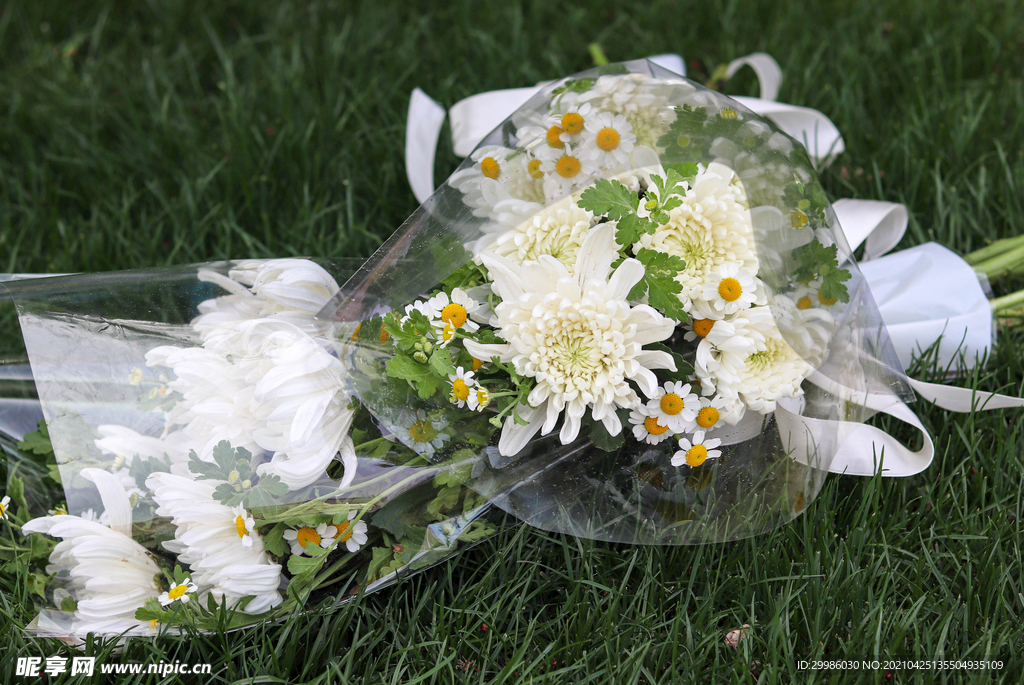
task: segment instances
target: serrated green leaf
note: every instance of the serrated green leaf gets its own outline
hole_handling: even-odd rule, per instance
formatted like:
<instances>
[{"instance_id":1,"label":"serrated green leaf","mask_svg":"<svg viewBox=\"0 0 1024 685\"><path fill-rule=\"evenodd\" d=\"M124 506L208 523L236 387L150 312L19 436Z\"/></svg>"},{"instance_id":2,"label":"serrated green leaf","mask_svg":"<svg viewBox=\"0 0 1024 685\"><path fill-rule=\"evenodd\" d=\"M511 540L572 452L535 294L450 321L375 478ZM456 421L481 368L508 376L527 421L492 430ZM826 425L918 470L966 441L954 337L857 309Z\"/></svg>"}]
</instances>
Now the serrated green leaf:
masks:
<instances>
[{"instance_id":1,"label":"serrated green leaf","mask_svg":"<svg viewBox=\"0 0 1024 685\"><path fill-rule=\"evenodd\" d=\"M637 194L630 191L620 182L616 180L601 179L596 182L593 187L587 189L581 196L579 206L592 212L596 215L606 216L610 219L617 220L636 212L639 202Z\"/></svg>"},{"instance_id":2,"label":"serrated green leaf","mask_svg":"<svg viewBox=\"0 0 1024 685\"><path fill-rule=\"evenodd\" d=\"M429 360L430 367L441 377L446 379L457 372L452 359L451 351L447 348L436 347Z\"/></svg>"},{"instance_id":3,"label":"serrated green leaf","mask_svg":"<svg viewBox=\"0 0 1024 685\"><path fill-rule=\"evenodd\" d=\"M270 553L277 557L282 558L288 554L289 550L289 544L283 539L283 534L288 527L283 523L278 523L261 535L264 546Z\"/></svg>"},{"instance_id":4,"label":"serrated green leaf","mask_svg":"<svg viewBox=\"0 0 1024 685\"><path fill-rule=\"evenodd\" d=\"M53 456L53 449L45 420L40 419L37 430L25 434L24 439L17 444L17 449L23 452L27 452L43 456Z\"/></svg>"},{"instance_id":5,"label":"serrated green leaf","mask_svg":"<svg viewBox=\"0 0 1024 685\"><path fill-rule=\"evenodd\" d=\"M687 315L678 296L683 286L675 279L685 268L685 261L679 257L650 249L641 249L636 257L645 267L644 277L633 288L628 295L629 300L640 300L646 293L649 305L662 312L666 316L680 322L687 320Z\"/></svg>"}]
</instances>

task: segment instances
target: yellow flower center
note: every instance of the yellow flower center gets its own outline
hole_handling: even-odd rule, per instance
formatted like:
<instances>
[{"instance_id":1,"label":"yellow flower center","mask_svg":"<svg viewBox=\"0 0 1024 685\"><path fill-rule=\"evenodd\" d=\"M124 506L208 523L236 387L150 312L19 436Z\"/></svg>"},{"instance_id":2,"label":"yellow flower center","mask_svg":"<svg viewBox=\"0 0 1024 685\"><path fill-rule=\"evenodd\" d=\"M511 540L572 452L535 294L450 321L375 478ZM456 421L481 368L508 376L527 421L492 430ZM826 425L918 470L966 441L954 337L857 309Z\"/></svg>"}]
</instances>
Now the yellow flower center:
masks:
<instances>
[{"instance_id":1,"label":"yellow flower center","mask_svg":"<svg viewBox=\"0 0 1024 685\"><path fill-rule=\"evenodd\" d=\"M528 167L528 173L532 178L537 179L543 177L544 173L540 170L541 162L540 160L534 159L529 162Z\"/></svg>"},{"instance_id":2,"label":"yellow flower center","mask_svg":"<svg viewBox=\"0 0 1024 685\"><path fill-rule=\"evenodd\" d=\"M686 452L686 461L689 466L694 467L699 466L706 460L708 453L707 449L702 445L694 445Z\"/></svg>"},{"instance_id":3,"label":"yellow flower center","mask_svg":"<svg viewBox=\"0 0 1024 685\"><path fill-rule=\"evenodd\" d=\"M443 308L441 315L442 321L450 324L456 328L462 327L467 322L467 313L465 307L456 303L451 303Z\"/></svg>"},{"instance_id":4,"label":"yellow flower center","mask_svg":"<svg viewBox=\"0 0 1024 685\"><path fill-rule=\"evenodd\" d=\"M791 215L791 224L794 228L798 229L806 227L808 224L808 216L803 211L797 210Z\"/></svg>"},{"instance_id":5,"label":"yellow flower center","mask_svg":"<svg viewBox=\"0 0 1024 685\"><path fill-rule=\"evenodd\" d=\"M836 299L824 297L820 288L818 294L819 301L825 306L829 306L834 305L837 301Z\"/></svg>"},{"instance_id":6,"label":"yellow flower center","mask_svg":"<svg viewBox=\"0 0 1024 685\"><path fill-rule=\"evenodd\" d=\"M353 343L358 341L359 334L361 327L361 323L356 326L356 327L350 339Z\"/></svg>"},{"instance_id":7,"label":"yellow flower center","mask_svg":"<svg viewBox=\"0 0 1024 685\"><path fill-rule=\"evenodd\" d=\"M596 138L596 145L602 150L608 152L617 148L620 143L620 134L613 128L607 127L598 131Z\"/></svg>"},{"instance_id":8,"label":"yellow flower center","mask_svg":"<svg viewBox=\"0 0 1024 685\"><path fill-rule=\"evenodd\" d=\"M718 421L720 415L718 409L711 407L704 407L698 412L697 421L698 425L704 428L709 428L715 425Z\"/></svg>"},{"instance_id":9,"label":"yellow flower center","mask_svg":"<svg viewBox=\"0 0 1024 685\"><path fill-rule=\"evenodd\" d=\"M297 541L302 548L305 548L307 544L312 543L318 546L321 542L321 537L316 530L310 527L302 527L297 532Z\"/></svg>"},{"instance_id":10,"label":"yellow flower center","mask_svg":"<svg viewBox=\"0 0 1024 685\"><path fill-rule=\"evenodd\" d=\"M804 310L808 309L812 307L812 302L810 298L806 296L802 296L797 302L796 305L799 310Z\"/></svg>"},{"instance_id":11,"label":"yellow flower center","mask_svg":"<svg viewBox=\"0 0 1024 685\"><path fill-rule=\"evenodd\" d=\"M561 122L561 128L572 136L580 133L584 130L584 119L580 114L571 112L563 115Z\"/></svg>"},{"instance_id":12,"label":"yellow flower center","mask_svg":"<svg viewBox=\"0 0 1024 685\"><path fill-rule=\"evenodd\" d=\"M442 338L444 342L448 342L454 337L455 333L455 327L450 324L446 324L442 330Z\"/></svg>"},{"instance_id":13,"label":"yellow flower center","mask_svg":"<svg viewBox=\"0 0 1024 685\"><path fill-rule=\"evenodd\" d=\"M742 287L738 280L731 278L725 278L720 282L718 290L721 297L726 301L731 302L736 300L742 295Z\"/></svg>"},{"instance_id":14,"label":"yellow flower center","mask_svg":"<svg viewBox=\"0 0 1024 685\"><path fill-rule=\"evenodd\" d=\"M550 147L557 148L563 148L565 143L560 140L560 136L563 132L563 129L556 125L549 128L546 134L546 141Z\"/></svg>"},{"instance_id":15,"label":"yellow flower center","mask_svg":"<svg viewBox=\"0 0 1024 685\"><path fill-rule=\"evenodd\" d=\"M724 119L734 119L738 118L738 113L735 109L727 108L720 111L720 117Z\"/></svg>"},{"instance_id":16,"label":"yellow flower center","mask_svg":"<svg viewBox=\"0 0 1024 685\"><path fill-rule=\"evenodd\" d=\"M714 325L714 320L706 319L698 319L693 321L693 329L696 334L702 338L707 336L711 331Z\"/></svg>"},{"instance_id":17,"label":"yellow flower center","mask_svg":"<svg viewBox=\"0 0 1024 685\"><path fill-rule=\"evenodd\" d=\"M489 403L489 394L487 390L483 388L477 388L477 402L480 407L486 407Z\"/></svg>"},{"instance_id":18,"label":"yellow flower center","mask_svg":"<svg viewBox=\"0 0 1024 685\"><path fill-rule=\"evenodd\" d=\"M563 156L556 162L556 172L561 176L565 178L571 178L579 174L581 167L581 163L577 158L569 156Z\"/></svg>"},{"instance_id":19,"label":"yellow flower center","mask_svg":"<svg viewBox=\"0 0 1024 685\"><path fill-rule=\"evenodd\" d=\"M338 541L344 542L350 539L354 532L354 527L349 521L336 526L337 530L335 537Z\"/></svg>"},{"instance_id":20,"label":"yellow flower center","mask_svg":"<svg viewBox=\"0 0 1024 685\"><path fill-rule=\"evenodd\" d=\"M246 526L246 522L244 516L238 515L235 522L236 531L240 538L244 538L248 533Z\"/></svg>"},{"instance_id":21,"label":"yellow flower center","mask_svg":"<svg viewBox=\"0 0 1024 685\"><path fill-rule=\"evenodd\" d=\"M452 397L465 402L468 398L470 388L462 378L456 378L453 383Z\"/></svg>"},{"instance_id":22,"label":"yellow flower center","mask_svg":"<svg viewBox=\"0 0 1024 685\"><path fill-rule=\"evenodd\" d=\"M679 147L684 148L690 146L690 138L685 135L681 135L677 137L676 143Z\"/></svg>"},{"instance_id":23,"label":"yellow flower center","mask_svg":"<svg viewBox=\"0 0 1024 685\"><path fill-rule=\"evenodd\" d=\"M168 594L170 599L174 600L178 599L186 593L187 589L187 584L181 584L169 590Z\"/></svg>"},{"instance_id":24,"label":"yellow flower center","mask_svg":"<svg viewBox=\"0 0 1024 685\"><path fill-rule=\"evenodd\" d=\"M481 162L481 170L483 175L491 179L497 179L500 173L500 166L494 158L490 157L485 157Z\"/></svg>"},{"instance_id":25,"label":"yellow flower center","mask_svg":"<svg viewBox=\"0 0 1024 685\"><path fill-rule=\"evenodd\" d=\"M669 415L677 415L683 410L684 406L683 400L677 393L668 393L663 395L660 401L660 406L663 412Z\"/></svg>"},{"instance_id":26,"label":"yellow flower center","mask_svg":"<svg viewBox=\"0 0 1024 685\"><path fill-rule=\"evenodd\" d=\"M472 369L474 372L481 368L484 364L484 362L474 357L471 357Z\"/></svg>"},{"instance_id":27,"label":"yellow flower center","mask_svg":"<svg viewBox=\"0 0 1024 685\"><path fill-rule=\"evenodd\" d=\"M412 440L416 442L425 443L431 442L437 435L437 431L429 420L424 419L416 422L411 425L409 430L409 434Z\"/></svg>"},{"instance_id":28,"label":"yellow flower center","mask_svg":"<svg viewBox=\"0 0 1024 685\"><path fill-rule=\"evenodd\" d=\"M658 423L656 417L647 417L644 421L644 426L648 433L655 436L664 434L668 429L668 428Z\"/></svg>"},{"instance_id":29,"label":"yellow flower center","mask_svg":"<svg viewBox=\"0 0 1024 685\"><path fill-rule=\"evenodd\" d=\"M385 328L382 323L379 339L379 344L384 344L388 342L390 335Z\"/></svg>"}]
</instances>

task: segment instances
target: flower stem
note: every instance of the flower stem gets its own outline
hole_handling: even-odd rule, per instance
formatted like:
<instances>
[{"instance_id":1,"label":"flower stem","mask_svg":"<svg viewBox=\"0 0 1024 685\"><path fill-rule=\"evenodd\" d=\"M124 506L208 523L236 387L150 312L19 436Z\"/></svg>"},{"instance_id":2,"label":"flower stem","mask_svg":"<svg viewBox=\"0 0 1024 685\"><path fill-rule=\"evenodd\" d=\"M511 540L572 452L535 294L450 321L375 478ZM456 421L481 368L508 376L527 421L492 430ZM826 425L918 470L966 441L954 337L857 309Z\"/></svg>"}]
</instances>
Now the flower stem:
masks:
<instances>
[{"instance_id":1,"label":"flower stem","mask_svg":"<svg viewBox=\"0 0 1024 685\"><path fill-rule=\"evenodd\" d=\"M989 303L993 312L997 314L1001 314L1019 305L1024 305L1024 290L1022 290L993 300Z\"/></svg>"},{"instance_id":2,"label":"flower stem","mask_svg":"<svg viewBox=\"0 0 1024 685\"><path fill-rule=\"evenodd\" d=\"M991 279L996 279L1012 271L1021 266L1024 261L1024 244L1020 245L991 258L973 265L975 270L985 273Z\"/></svg>"},{"instance_id":3,"label":"flower stem","mask_svg":"<svg viewBox=\"0 0 1024 685\"><path fill-rule=\"evenodd\" d=\"M1010 250L1024 245L1024 235L1011 238L998 240L985 247L968 254L964 258L967 263L972 265L976 265L1000 255Z\"/></svg>"}]
</instances>

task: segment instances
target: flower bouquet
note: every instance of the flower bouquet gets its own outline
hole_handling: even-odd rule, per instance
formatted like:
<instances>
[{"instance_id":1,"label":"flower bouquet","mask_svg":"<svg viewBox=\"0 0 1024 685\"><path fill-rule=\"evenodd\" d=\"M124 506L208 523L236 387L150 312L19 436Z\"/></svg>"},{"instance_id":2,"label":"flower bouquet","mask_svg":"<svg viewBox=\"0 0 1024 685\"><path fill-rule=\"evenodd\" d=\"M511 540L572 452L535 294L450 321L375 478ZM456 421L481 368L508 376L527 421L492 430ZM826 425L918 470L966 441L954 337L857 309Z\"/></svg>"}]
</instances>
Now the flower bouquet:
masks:
<instances>
[{"instance_id":1,"label":"flower bouquet","mask_svg":"<svg viewBox=\"0 0 1024 685\"><path fill-rule=\"evenodd\" d=\"M540 528L604 540L651 544L685 544L743 538L787 523L815 498L847 428L912 395L864 280L854 263L803 146L734 101L644 61L611 65L552 83L490 134L450 179L364 265L354 268L295 259L222 263L174 270L29 281L12 286L65 498L65 507L37 519L12 509L25 539L9 551L39 560L38 596L45 605L32 629L67 636L236 627L383 585L451 554L458 542L476 541L495 529L486 512L491 505Z\"/></svg>"}]
</instances>

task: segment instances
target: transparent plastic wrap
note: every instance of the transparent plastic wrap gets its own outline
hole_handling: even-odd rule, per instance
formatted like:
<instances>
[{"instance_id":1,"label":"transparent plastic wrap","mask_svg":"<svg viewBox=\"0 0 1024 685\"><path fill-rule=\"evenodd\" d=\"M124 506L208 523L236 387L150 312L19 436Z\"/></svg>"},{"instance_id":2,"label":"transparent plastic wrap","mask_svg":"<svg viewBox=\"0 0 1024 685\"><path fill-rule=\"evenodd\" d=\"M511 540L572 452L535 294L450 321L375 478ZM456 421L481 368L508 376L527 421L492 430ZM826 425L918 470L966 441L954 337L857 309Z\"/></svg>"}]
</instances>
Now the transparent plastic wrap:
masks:
<instances>
[{"instance_id":1,"label":"transparent plastic wrap","mask_svg":"<svg viewBox=\"0 0 1024 685\"><path fill-rule=\"evenodd\" d=\"M439 464L457 458L472 464L470 486L510 514L540 528L603 540L659 544L689 544L753 536L792 520L814 499L843 437L842 426L913 396L864 279L858 270L804 148L769 122L722 95L643 61L601 67L551 84L491 133L452 176L344 286L319 317L334 322L332 336L349 371L350 391L382 427Z\"/></svg>"},{"instance_id":2,"label":"transparent plastic wrap","mask_svg":"<svg viewBox=\"0 0 1024 685\"><path fill-rule=\"evenodd\" d=\"M360 263L283 259L228 262L173 268L28 280L1 284L15 301L46 431L8 439L8 499L4 512L26 537L13 551L30 561L40 610L29 631L78 641L88 634L119 635L231 628L283 616L327 598L372 591L454 554L457 543L478 540L496 528L485 520L489 505L446 467L415 459L416 453L394 449L346 392L345 372L314 316Z\"/></svg>"}]
</instances>

